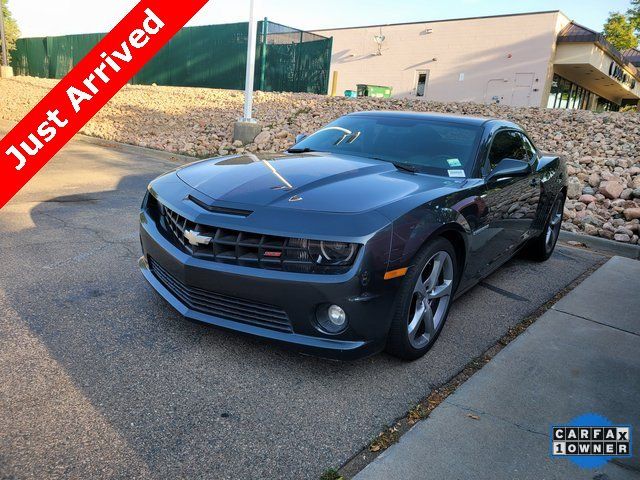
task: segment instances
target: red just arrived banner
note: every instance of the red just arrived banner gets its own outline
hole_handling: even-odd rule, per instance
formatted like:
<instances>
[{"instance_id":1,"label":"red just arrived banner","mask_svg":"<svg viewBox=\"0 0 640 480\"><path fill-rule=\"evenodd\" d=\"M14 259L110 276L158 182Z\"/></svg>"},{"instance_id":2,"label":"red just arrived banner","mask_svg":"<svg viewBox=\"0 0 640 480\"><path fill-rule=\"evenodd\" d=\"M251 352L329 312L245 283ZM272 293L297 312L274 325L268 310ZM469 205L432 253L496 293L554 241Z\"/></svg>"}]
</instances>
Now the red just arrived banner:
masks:
<instances>
[{"instance_id":1,"label":"red just arrived banner","mask_svg":"<svg viewBox=\"0 0 640 480\"><path fill-rule=\"evenodd\" d=\"M141 0L87 55L84 59L63 78L0 142L0 209L4 206L161 48L206 4L209 0L187 0L179 2L167 0Z\"/></svg>"}]
</instances>

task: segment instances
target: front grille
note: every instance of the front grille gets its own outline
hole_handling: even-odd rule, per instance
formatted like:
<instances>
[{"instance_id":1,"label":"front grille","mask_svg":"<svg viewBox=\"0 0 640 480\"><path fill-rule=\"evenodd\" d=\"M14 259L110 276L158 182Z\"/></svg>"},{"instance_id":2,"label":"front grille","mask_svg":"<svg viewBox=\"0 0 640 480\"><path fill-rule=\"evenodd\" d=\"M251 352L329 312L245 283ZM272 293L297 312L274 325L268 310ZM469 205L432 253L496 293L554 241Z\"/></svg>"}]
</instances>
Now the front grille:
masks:
<instances>
[{"instance_id":1,"label":"front grille","mask_svg":"<svg viewBox=\"0 0 640 480\"><path fill-rule=\"evenodd\" d=\"M159 223L170 239L186 252L196 257L218 262L258 268L304 273L341 273L347 270L349 266L319 266L309 254L306 240L302 239L259 234L198 224L189 220L158 202L154 202L158 212ZM197 240L192 235L197 232L202 242L195 246L186 235L191 236L191 240Z\"/></svg>"},{"instance_id":2,"label":"front grille","mask_svg":"<svg viewBox=\"0 0 640 480\"><path fill-rule=\"evenodd\" d=\"M287 313L277 307L237 298L186 285L174 277L154 260L149 257L149 264L151 271L162 284L177 298L185 305L191 309L205 314L289 333L293 332Z\"/></svg>"}]
</instances>

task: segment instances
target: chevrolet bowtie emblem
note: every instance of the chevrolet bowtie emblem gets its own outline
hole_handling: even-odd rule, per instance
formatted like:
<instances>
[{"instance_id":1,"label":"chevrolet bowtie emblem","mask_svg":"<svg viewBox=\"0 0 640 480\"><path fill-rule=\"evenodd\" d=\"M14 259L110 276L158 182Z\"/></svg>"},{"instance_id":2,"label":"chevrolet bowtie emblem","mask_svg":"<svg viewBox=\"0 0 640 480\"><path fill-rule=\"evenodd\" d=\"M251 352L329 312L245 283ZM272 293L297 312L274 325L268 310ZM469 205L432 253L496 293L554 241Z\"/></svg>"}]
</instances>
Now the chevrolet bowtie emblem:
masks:
<instances>
[{"instance_id":1,"label":"chevrolet bowtie emblem","mask_svg":"<svg viewBox=\"0 0 640 480\"><path fill-rule=\"evenodd\" d=\"M198 231L188 229L184 231L184 237L191 245L196 246L202 246L210 244L212 240L212 237L200 234Z\"/></svg>"}]
</instances>

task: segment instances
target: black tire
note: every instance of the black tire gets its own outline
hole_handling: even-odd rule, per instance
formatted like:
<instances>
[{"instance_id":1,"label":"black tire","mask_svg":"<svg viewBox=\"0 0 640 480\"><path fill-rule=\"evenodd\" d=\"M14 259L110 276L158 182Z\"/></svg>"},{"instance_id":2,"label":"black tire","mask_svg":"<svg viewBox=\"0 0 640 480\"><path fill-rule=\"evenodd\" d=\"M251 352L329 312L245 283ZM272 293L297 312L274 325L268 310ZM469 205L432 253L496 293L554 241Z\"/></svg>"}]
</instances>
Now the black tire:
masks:
<instances>
[{"instance_id":1,"label":"black tire","mask_svg":"<svg viewBox=\"0 0 640 480\"><path fill-rule=\"evenodd\" d=\"M455 251L451 243L443 238L439 237L428 243L416 254L397 294L392 321L387 341L386 351L392 355L405 360L414 360L423 356L433 345L437 339L447 319L460 274ZM416 296L420 294L414 291L418 286L418 279L433 271L434 261L438 261L434 256L439 255L443 251L450 257L452 270L451 287L446 304L442 306L441 317L436 327L435 324L435 314L431 315L431 323L432 331L427 335L427 327L420 338L424 337L424 345L420 344L413 335L410 339L409 329L411 325L410 314L416 310ZM444 270L448 271L448 267L443 267L443 271L439 278L442 283L441 288L446 283ZM432 312L440 307L440 298L436 298L430 302L438 301L438 305L433 308L429 306ZM446 256L444 256L443 266L447 263ZM418 304L427 311L423 303ZM418 315L412 315L415 319ZM427 297L422 297L425 301Z\"/></svg>"},{"instance_id":2,"label":"black tire","mask_svg":"<svg viewBox=\"0 0 640 480\"><path fill-rule=\"evenodd\" d=\"M559 236L566 197L562 192L554 201L548 214L541 234L528 242L523 249L523 253L526 257L535 261L542 262L548 260L553 253ZM557 223L552 225L553 221Z\"/></svg>"}]
</instances>

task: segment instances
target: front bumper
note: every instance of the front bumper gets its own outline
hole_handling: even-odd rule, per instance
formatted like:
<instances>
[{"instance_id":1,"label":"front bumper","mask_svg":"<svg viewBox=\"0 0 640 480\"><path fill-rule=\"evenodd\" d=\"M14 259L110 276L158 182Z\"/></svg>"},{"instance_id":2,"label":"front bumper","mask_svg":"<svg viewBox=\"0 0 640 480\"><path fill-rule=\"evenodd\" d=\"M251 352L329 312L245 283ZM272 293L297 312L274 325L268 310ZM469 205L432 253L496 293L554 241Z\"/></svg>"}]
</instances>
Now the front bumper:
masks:
<instances>
[{"instance_id":1,"label":"front bumper","mask_svg":"<svg viewBox=\"0 0 640 480\"><path fill-rule=\"evenodd\" d=\"M350 272L338 275L323 275L275 271L218 263L194 257L186 253L166 238L144 210L141 214L140 237L144 254L139 263L143 275L155 290L182 315L188 319L263 338L303 352L334 359L351 360L373 355L384 348L389 328L393 303L398 281L383 281L384 272L372 272L367 261L368 256L363 248ZM292 331L285 332L199 311L182 302L160 279L150 267L149 258L181 283L191 287L277 307L287 313ZM339 304L348 315L349 325L345 331L337 335L324 334L315 327L316 307L328 304ZM361 273L365 271L370 272L364 287Z\"/></svg>"}]
</instances>

